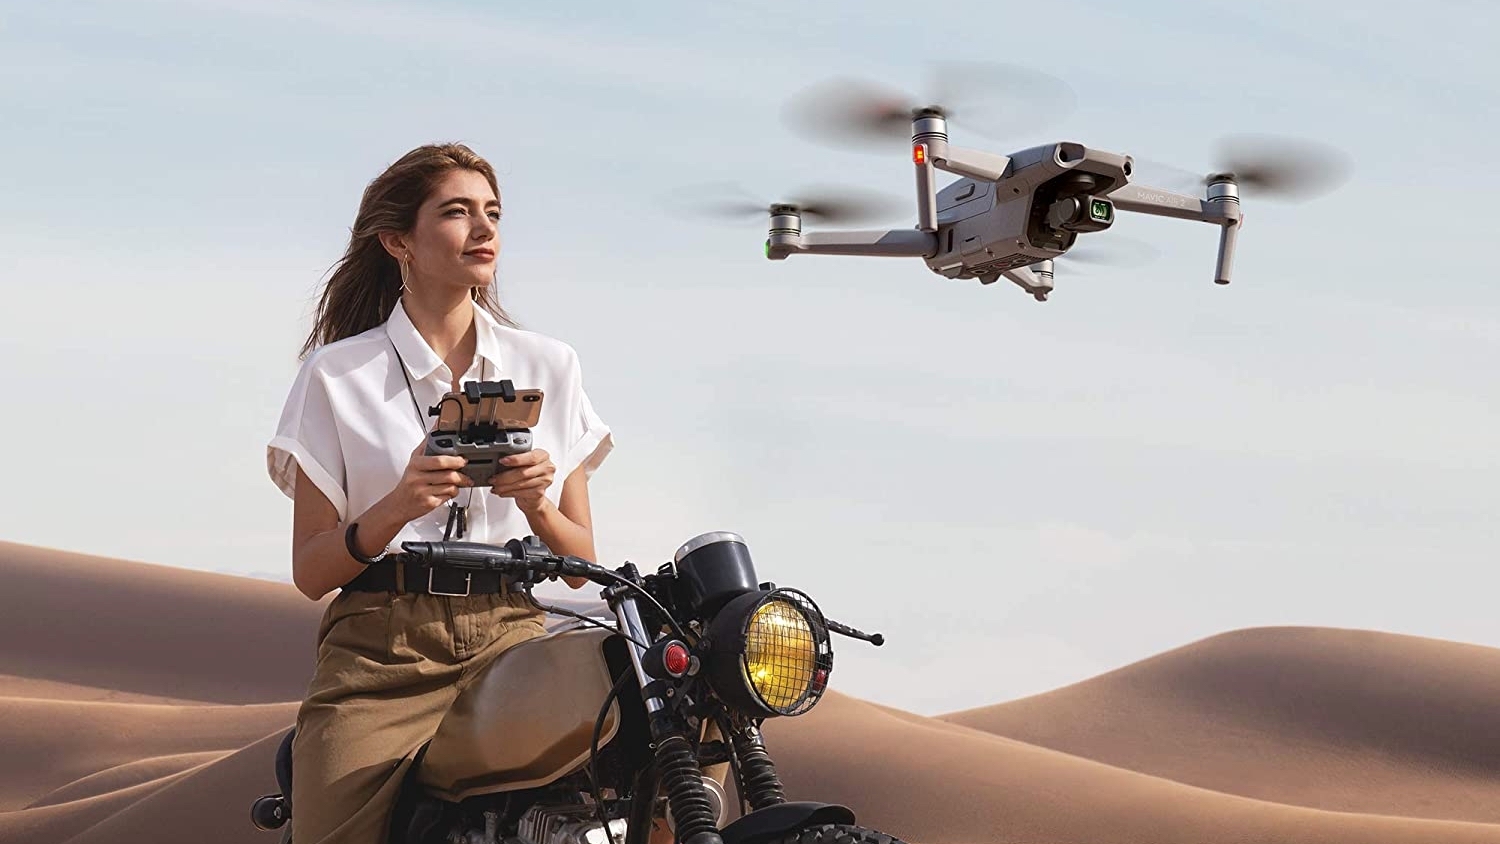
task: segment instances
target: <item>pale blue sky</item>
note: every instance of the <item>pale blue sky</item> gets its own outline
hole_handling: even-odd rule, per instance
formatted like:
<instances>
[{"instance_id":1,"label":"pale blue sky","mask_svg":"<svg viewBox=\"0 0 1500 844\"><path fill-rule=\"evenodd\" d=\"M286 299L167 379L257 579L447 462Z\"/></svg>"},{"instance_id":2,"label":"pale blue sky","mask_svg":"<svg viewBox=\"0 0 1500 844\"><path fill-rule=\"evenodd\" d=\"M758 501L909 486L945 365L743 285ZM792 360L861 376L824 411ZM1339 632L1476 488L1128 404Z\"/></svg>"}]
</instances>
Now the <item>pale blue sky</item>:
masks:
<instances>
[{"instance_id":1,"label":"pale blue sky","mask_svg":"<svg viewBox=\"0 0 1500 844\"><path fill-rule=\"evenodd\" d=\"M620 443L593 486L602 558L654 565L703 530L737 530L749 539L764 577L809 590L833 617L888 634L888 646L841 645L835 687L922 713L959 709L1050 689L1222 630L1269 623L1365 627L1500 645L1498 534L1500 304L1494 249L1500 12L1492 3L1434 2L1376 9L1289 2L995 4L894 2L567 4L84 1L0 10L0 391L9 397L0 425L12 447L0 538L186 567L286 578L290 506L265 475L264 458L321 276L341 253L363 185L410 146L434 140L465 140L497 166L504 194L502 297L523 323L576 346L596 406ZM1132 216L1115 227L1162 250L1149 267L1059 275L1053 300L1039 305L1010 286L943 281L916 261L805 257L765 262L762 224L710 225L668 212L660 198L683 185L734 179L765 196L810 182L839 181L905 194L912 180L903 150L887 158L803 145L778 122L780 104L803 85L842 73L918 88L928 60L992 58L1064 77L1080 102L1067 122L996 143L955 133L954 142L1001 152L1061 138L1201 170L1220 134L1248 131L1316 137L1349 153L1355 176L1340 192L1301 206L1248 199L1235 285L1211 284L1216 234L1207 226Z\"/></svg>"}]
</instances>

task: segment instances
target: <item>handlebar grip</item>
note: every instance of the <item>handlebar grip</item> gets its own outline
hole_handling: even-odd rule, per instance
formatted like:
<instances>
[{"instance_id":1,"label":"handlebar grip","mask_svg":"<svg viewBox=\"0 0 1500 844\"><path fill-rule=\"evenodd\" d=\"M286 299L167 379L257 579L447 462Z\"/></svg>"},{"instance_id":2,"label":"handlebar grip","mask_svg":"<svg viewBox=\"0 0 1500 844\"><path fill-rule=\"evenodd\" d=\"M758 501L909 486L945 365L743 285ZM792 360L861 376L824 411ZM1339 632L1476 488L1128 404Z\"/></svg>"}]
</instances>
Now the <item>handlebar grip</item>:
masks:
<instances>
[{"instance_id":1,"label":"handlebar grip","mask_svg":"<svg viewBox=\"0 0 1500 844\"><path fill-rule=\"evenodd\" d=\"M492 570L515 574L531 572L597 579L605 570L589 561L573 556L557 557L539 541L512 539L503 547L477 542L445 541L440 542L420 541L404 541L401 546L410 559L428 564Z\"/></svg>"},{"instance_id":2,"label":"handlebar grip","mask_svg":"<svg viewBox=\"0 0 1500 844\"><path fill-rule=\"evenodd\" d=\"M512 571L525 559L517 560L514 550L480 543L448 541L444 542L408 541L402 543L402 548L415 559L431 565L447 565L464 568L475 568Z\"/></svg>"}]
</instances>

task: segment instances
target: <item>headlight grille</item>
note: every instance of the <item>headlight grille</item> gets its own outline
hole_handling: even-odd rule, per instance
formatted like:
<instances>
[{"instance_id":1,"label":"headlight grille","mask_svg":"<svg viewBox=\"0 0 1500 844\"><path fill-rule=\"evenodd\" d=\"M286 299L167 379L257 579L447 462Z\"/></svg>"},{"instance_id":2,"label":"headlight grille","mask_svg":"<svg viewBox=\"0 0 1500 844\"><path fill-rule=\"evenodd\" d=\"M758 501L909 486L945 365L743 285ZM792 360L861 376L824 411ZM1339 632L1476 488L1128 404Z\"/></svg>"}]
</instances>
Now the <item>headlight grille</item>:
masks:
<instances>
[{"instance_id":1,"label":"headlight grille","mask_svg":"<svg viewBox=\"0 0 1500 844\"><path fill-rule=\"evenodd\" d=\"M788 589L777 589L766 596L749 616L745 633L745 647L742 665L746 682L768 708L781 715L797 715L811 708L823 694L832 665L832 651L826 626L816 605L804 593Z\"/></svg>"}]
</instances>

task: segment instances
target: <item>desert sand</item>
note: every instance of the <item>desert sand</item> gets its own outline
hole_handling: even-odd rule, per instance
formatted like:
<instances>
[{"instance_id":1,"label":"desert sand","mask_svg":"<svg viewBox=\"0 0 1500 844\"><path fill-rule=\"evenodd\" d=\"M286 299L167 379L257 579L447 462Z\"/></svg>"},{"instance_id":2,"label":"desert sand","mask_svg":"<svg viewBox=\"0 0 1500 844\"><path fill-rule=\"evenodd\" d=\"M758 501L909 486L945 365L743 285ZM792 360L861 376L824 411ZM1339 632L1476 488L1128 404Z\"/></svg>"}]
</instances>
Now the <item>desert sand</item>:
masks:
<instances>
[{"instance_id":1,"label":"desert sand","mask_svg":"<svg viewBox=\"0 0 1500 844\"><path fill-rule=\"evenodd\" d=\"M919 844L1011 842L1196 844L1262 842L1500 842L1500 650L1377 632L1311 628L1268 628L1227 632L1046 694L934 718L903 712L835 693L806 716L767 723L768 742L792 797L842 802L856 809L863 823ZM306 686L321 605L309 602L288 585L0 543L0 749L0 841L60 844L274 844L278 834L256 831L247 820L250 801L275 789L270 760Z\"/></svg>"}]
</instances>

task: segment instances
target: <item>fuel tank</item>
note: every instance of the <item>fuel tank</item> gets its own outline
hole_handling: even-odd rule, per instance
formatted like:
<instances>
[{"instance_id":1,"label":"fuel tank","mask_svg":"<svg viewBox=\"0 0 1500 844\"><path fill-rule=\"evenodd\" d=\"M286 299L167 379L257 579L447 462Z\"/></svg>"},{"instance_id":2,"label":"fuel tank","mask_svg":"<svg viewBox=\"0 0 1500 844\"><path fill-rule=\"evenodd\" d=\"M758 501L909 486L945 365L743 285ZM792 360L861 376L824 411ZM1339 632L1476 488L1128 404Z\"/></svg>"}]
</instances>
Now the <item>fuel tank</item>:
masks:
<instances>
[{"instance_id":1,"label":"fuel tank","mask_svg":"<svg viewBox=\"0 0 1500 844\"><path fill-rule=\"evenodd\" d=\"M442 799L456 801L481 794L523 790L548 784L586 763L595 720L613 685L603 651L603 643L613 634L590 627L559 630L511 647L485 668L458 697L436 730L418 773L421 783ZM611 704L601 731L600 747L608 743L620 726L618 701Z\"/></svg>"}]
</instances>

